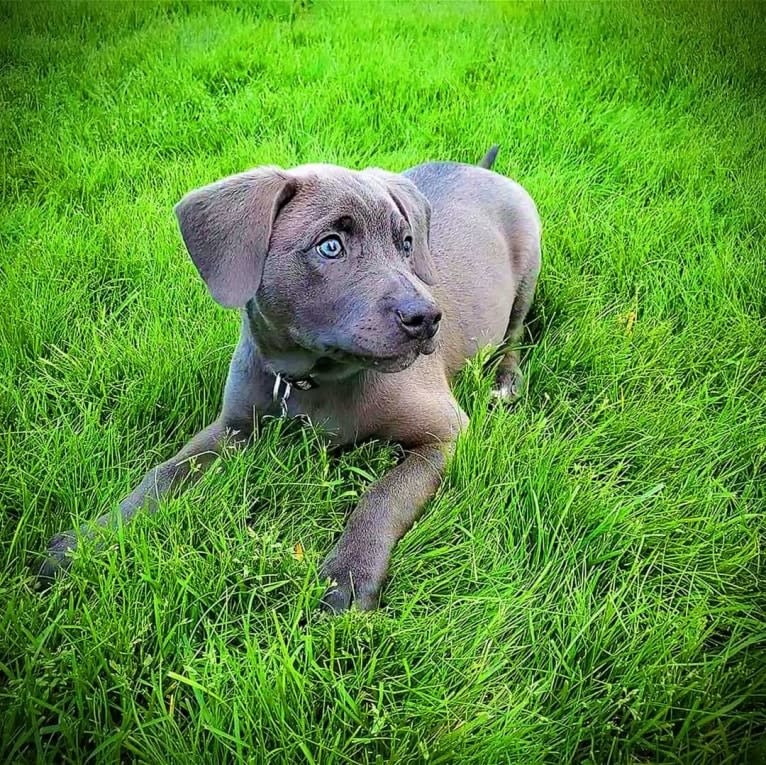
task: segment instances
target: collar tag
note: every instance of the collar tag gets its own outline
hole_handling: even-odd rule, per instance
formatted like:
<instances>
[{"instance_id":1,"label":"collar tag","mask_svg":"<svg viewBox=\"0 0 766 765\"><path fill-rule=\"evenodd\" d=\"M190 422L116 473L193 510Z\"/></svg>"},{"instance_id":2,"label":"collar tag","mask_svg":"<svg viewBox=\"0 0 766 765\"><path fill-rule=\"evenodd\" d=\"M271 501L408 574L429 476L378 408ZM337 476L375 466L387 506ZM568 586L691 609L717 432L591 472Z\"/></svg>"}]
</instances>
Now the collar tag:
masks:
<instances>
[{"instance_id":1,"label":"collar tag","mask_svg":"<svg viewBox=\"0 0 766 765\"><path fill-rule=\"evenodd\" d=\"M288 411L287 401L290 395L292 388L291 383L283 378L280 373L275 374L275 380L272 395L273 403L279 403L281 410L281 415L283 418L287 417ZM280 389L284 383L284 391L280 394Z\"/></svg>"},{"instance_id":2,"label":"collar tag","mask_svg":"<svg viewBox=\"0 0 766 765\"><path fill-rule=\"evenodd\" d=\"M274 403L279 403L283 417L287 417L287 401L291 394L293 387L301 391L308 391L318 387L318 383L311 377L300 379L292 379L280 373L273 372L275 378L272 393L272 399Z\"/></svg>"}]
</instances>

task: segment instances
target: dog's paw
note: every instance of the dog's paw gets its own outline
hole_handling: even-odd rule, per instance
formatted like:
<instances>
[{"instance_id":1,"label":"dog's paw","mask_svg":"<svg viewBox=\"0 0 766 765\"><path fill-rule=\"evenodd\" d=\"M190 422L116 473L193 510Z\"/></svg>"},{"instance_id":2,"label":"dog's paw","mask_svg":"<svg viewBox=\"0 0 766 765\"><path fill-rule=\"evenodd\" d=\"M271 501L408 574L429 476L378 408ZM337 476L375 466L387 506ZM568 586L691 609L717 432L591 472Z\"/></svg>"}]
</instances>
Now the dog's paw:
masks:
<instances>
[{"instance_id":1,"label":"dog's paw","mask_svg":"<svg viewBox=\"0 0 766 765\"><path fill-rule=\"evenodd\" d=\"M512 403L516 401L523 391L524 377L517 365L510 369L505 369L498 373L492 392L493 397L500 400L508 403Z\"/></svg>"},{"instance_id":2,"label":"dog's paw","mask_svg":"<svg viewBox=\"0 0 766 765\"><path fill-rule=\"evenodd\" d=\"M36 585L38 589L48 589L55 578L64 574L70 568L72 560L71 553L77 546L77 534L73 529L59 534L53 537L48 547L46 559L42 563L38 571Z\"/></svg>"},{"instance_id":3,"label":"dog's paw","mask_svg":"<svg viewBox=\"0 0 766 765\"><path fill-rule=\"evenodd\" d=\"M320 607L323 611L339 614L350 609L353 605L356 609L366 611L373 610L378 607L382 580L378 577L374 577L363 572L359 566L345 565L336 558L325 562L320 572L320 578L329 583L320 601Z\"/></svg>"}]
</instances>

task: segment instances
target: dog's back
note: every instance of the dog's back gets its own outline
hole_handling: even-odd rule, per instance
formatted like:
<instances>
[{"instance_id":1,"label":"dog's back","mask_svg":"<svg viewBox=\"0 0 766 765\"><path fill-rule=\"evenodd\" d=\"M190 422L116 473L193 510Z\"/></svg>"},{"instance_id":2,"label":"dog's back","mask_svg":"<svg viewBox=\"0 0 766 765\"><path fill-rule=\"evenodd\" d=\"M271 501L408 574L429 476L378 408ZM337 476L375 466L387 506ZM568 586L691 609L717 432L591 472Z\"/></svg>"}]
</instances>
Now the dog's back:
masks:
<instances>
[{"instance_id":1,"label":"dog's back","mask_svg":"<svg viewBox=\"0 0 766 765\"><path fill-rule=\"evenodd\" d=\"M540 264L540 223L535 204L529 195L518 183L482 167L448 162L433 162L414 167L404 173L428 199L432 207L431 226L431 249L437 269L437 284L432 288L446 314L440 351L444 354L449 376L453 374L483 345L500 345L507 336L513 307L520 290L536 278Z\"/></svg>"}]
</instances>

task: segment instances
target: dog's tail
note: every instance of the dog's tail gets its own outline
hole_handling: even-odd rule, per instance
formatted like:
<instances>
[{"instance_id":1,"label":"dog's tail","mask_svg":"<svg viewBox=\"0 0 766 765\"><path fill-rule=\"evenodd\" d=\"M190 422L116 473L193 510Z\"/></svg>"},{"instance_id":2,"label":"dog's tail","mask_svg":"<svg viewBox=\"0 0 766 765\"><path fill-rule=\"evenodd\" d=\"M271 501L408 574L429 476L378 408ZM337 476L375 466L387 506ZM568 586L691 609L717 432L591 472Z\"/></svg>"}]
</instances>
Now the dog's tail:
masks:
<instances>
[{"instance_id":1,"label":"dog's tail","mask_svg":"<svg viewBox=\"0 0 766 765\"><path fill-rule=\"evenodd\" d=\"M493 166L497 156L500 147L496 144L491 147L488 151L484 157L478 164L479 167L486 169L491 170Z\"/></svg>"}]
</instances>

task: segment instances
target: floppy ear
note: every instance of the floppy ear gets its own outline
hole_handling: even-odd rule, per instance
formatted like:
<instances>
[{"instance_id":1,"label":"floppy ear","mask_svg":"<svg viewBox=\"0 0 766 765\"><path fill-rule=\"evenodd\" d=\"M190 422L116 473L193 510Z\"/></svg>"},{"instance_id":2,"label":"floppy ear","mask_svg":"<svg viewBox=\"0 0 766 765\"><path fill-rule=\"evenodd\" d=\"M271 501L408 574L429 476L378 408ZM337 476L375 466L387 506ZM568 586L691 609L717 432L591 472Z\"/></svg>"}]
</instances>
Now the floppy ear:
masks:
<instances>
[{"instance_id":1,"label":"floppy ear","mask_svg":"<svg viewBox=\"0 0 766 765\"><path fill-rule=\"evenodd\" d=\"M275 167L263 167L229 177L191 192L184 196L174 209L186 247L200 275L207 285L214 299L225 307L242 307L255 293L260 283L264 263L268 250L273 223L281 208L294 195L296 182L280 169Z\"/></svg>"},{"instance_id":2,"label":"floppy ear","mask_svg":"<svg viewBox=\"0 0 766 765\"><path fill-rule=\"evenodd\" d=\"M377 169L370 171L377 180L381 181L401 213L408 221L412 230L413 238L412 265L415 275L425 283L431 285L436 281L436 272L430 249L430 230L431 208L429 201L408 178L402 175Z\"/></svg>"}]
</instances>

